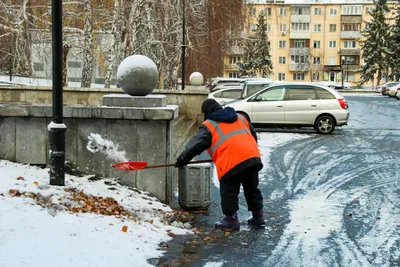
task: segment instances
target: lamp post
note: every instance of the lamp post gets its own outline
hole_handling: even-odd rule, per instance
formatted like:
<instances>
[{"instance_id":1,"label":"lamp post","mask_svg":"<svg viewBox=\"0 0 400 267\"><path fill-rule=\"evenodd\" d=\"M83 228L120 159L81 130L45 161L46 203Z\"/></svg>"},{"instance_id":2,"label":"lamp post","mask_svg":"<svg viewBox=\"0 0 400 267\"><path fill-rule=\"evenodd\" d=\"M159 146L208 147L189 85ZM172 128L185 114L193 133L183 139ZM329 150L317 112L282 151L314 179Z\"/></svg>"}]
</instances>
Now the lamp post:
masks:
<instances>
[{"instance_id":1,"label":"lamp post","mask_svg":"<svg viewBox=\"0 0 400 267\"><path fill-rule=\"evenodd\" d=\"M62 20L62 0L52 0L52 120L48 127L49 140L50 182L51 185L65 186L65 133L67 128L63 122L63 81L62 77L63 47Z\"/></svg>"},{"instance_id":2,"label":"lamp post","mask_svg":"<svg viewBox=\"0 0 400 267\"><path fill-rule=\"evenodd\" d=\"M340 88L344 89L344 69L343 67L345 59L345 56L342 56L341 59L341 69L342 87Z\"/></svg>"}]
</instances>

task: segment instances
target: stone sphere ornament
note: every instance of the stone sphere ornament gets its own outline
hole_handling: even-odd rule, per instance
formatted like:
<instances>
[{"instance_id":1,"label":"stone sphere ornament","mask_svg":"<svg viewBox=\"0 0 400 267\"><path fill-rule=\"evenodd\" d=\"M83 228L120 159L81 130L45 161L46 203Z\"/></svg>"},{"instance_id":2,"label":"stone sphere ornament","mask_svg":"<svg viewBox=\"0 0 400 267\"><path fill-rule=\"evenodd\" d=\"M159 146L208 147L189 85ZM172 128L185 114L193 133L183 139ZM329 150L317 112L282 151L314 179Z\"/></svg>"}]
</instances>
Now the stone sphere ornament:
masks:
<instances>
[{"instance_id":1,"label":"stone sphere ornament","mask_svg":"<svg viewBox=\"0 0 400 267\"><path fill-rule=\"evenodd\" d=\"M191 85L198 86L202 85L204 81L203 75L199 72L194 72L190 75L189 80L191 84Z\"/></svg>"},{"instance_id":2,"label":"stone sphere ornament","mask_svg":"<svg viewBox=\"0 0 400 267\"><path fill-rule=\"evenodd\" d=\"M159 77L159 73L156 65L151 59L146 56L142 55L131 55L124 59L120 64L117 71L117 77L119 84L120 88L127 94L134 96L145 96L151 93L157 86Z\"/></svg>"}]
</instances>

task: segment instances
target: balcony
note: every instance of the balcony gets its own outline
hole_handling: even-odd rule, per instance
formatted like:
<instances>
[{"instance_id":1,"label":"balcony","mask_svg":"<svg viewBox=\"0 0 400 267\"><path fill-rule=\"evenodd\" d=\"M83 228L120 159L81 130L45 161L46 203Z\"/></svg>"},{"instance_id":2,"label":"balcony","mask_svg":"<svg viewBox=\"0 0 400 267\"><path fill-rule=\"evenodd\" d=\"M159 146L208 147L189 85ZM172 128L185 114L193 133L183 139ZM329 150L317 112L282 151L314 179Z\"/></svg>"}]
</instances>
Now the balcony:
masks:
<instances>
[{"instance_id":1,"label":"balcony","mask_svg":"<svg viewBox=\"0 0 400 267\"><path fill-rule=\"evenodd\" d=\"M240 46L232 46L228 48L226 54L229 55L240 55L244 54L244 48Z\"/></svg>"},{"instance_id":2,"label":"balcony","mask_svg":"<svg viewBox=\"0 0 400 267\"><path fill-rule=\"evenodd\" d=\"M350 56L355 55L360 55L361 51L361 49L359 48L354 48L352 49L340 49L340 55Z\"/></svg>"},{"instance_id":3,"label":"balcony","mask_svg":"<svg viewBox=\"0 0 400 267\"><path fill-rule=\"evenodd\" d=\"M310 23L311 21L311 16L309 15L291 15L291 21L289 22L294 23Z\"/></svg>"},{"instance_id":4,"label":"balcony","mask_svg":"<svg viewBox=\"0 0 400 267\"><path fill-rule=\"evenodd\" d=\"M356 23L362 23L362 16L360 15L342 15L341 18L341 23L345 23L349 24Z\"/></svg>"},{"instance_id":5,"label":"balcony","mask_svg":"<svg viewBox=\"0 0 400 267\"><path fill-rule=\"evenodd\" d=\"M358 70L362 68L360 65L356 64L343 64L343 70L346 71L353 71Z\"/></svg>"},{"instance_id":6,"label":"balcony","mask_svg":"<svg viewBox=\"0 0 400 267\"><path fill-rule=\"evenodd\" d=\"M310 63L306 62L308 63L290 63L289 66L289 71L297 71L295 72L301 71L305 71L309 70L310 66Z\"/></svg>"},{"instance_id":7,"label":"balcony","mask_svg":"<svg viewBox=\"0 0 400 267\"><path fill-rule=\"evenodd\" d=\"M290 39L310 39L311 37L311 31L290 31Z\"/></svg>"},{"instance_id":8,"label":"balcony","mask_svg":"<svg viewBox=\"0 0 400 267\"><path fill-rule=\"evenodd\" d=\"M290 55L299 55L308 56L310 53L310 48L308 47L305 47L301 48L290 48Z\"/></svg>"},{"instance_id":9,"label":"balcony","mask_svg":"<svg viewBox=\"0 0 400 267\"><path fill-rule=\"evenodd\" d=\"M361 35L361 31L341 31L341 39L356 39L361 38L362 34Z\"/></svg>"},{"instance_id":10,"label":"balcony","mask_svg":"<svg viewBox=\"0 0 400 267\"><path fill-rule=\"evenodd\" d=\"M226 64L225 66L224 64L224 69L227 70L239 70L239 66L236 64Z\"/></svg>"}]
</instances>

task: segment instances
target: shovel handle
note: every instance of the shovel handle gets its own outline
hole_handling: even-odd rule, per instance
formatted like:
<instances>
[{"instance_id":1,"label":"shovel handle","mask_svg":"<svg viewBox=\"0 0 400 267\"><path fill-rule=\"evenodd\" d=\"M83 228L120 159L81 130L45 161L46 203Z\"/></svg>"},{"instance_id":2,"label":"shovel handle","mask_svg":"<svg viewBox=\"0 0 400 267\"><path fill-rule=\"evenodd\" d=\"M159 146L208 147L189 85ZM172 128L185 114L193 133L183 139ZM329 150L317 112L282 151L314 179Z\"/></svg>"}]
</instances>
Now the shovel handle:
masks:
<instances>
[{"instance_id":1,"label":"shovel handle","mask_svg":"<svg viewBox=\"0 0 400 267\"><path fill-rule=\"evenodd\" d=\"M175 166L175 164L161 164L157 165L149 165L144 167L145 169L152 168L166 167ZM210 163L214 161L210 160L199 160L197 161L192 161L188 163L188 165L191 164L206 163Z\"/></svg>"}]
</instances>

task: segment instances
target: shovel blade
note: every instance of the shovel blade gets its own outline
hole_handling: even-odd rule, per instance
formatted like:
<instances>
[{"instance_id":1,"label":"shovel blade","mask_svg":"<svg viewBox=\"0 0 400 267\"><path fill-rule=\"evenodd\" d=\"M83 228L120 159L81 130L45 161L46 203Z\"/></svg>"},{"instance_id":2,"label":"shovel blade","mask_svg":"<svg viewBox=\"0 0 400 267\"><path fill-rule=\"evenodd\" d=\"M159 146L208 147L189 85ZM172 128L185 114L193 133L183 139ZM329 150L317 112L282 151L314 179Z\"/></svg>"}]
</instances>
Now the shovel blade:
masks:
<instances>
[{"instance_id":1,"label":"shovel blade","mask_svg":"<svg viewBox=\"0 0 400 267\"><path fill-rule=\"evenodd\" d=\"M114 164L113 167L122 170L131 171L140 170L144 169L148 163L149 162L121 162L123 163Z\"/></svg>"}]
</instances>

